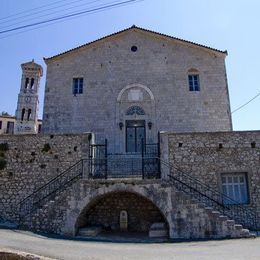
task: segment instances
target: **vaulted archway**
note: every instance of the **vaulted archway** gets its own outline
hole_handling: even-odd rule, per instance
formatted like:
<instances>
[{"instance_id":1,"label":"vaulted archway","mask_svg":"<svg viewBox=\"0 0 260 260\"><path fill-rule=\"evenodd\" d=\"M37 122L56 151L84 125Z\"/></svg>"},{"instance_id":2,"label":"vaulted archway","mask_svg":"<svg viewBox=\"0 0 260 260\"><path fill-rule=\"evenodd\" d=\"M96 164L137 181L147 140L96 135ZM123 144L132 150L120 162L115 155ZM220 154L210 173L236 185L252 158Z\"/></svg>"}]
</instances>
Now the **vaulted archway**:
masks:
<instances>
[{"instance_id":1,"label":"vaulted archway","mask_svg":"<svg viewBox=\"0 0 260 260\"><path fill-rule=\"evenodd\" d=\"M127 215L127 219L124 231L148 234L152 224L157 223L164 223L168 230L168 223L163 214L153 202L146 198L140 195L133 192L121 191L116 192L111 192L97 197L92 200L81 212L76 222L75 228L77 233L80 228L87 227L101 227L103 231L107 231L116 232L122 231L120 220L120 214L125 211Z\"/></svg>"}]
</instances>

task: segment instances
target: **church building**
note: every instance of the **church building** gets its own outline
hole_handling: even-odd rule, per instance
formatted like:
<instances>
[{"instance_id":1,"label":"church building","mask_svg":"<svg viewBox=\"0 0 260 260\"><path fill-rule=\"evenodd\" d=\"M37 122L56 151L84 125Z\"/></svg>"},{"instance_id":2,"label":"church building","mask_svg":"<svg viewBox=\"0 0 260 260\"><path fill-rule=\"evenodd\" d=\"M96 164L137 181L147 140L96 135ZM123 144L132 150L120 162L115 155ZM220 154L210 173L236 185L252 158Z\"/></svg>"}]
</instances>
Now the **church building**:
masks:
<instances>
[{"instance_id":1,"label":"church building","mask_svg":"<svg viewBox=\"0 0 260 260\"><path fill-rule=\"evenodd\" d=\"M43 121L43 133L76 133L93 132L96 136L96 140L100 142L107 138L110 152L115 153L136 152L140 151L141 140L147 143L157 142L157 132L162 131L178 132L225 131L232 130L229 99L225 65L226 52L133 26L124 30L49 58L44 58L47 65L47 69Z\"/></svg>"},{"instance_id":2,"label":"church building","mask_svg":"<svg viewBox=\"0 0 260 260\"><path fill-rule=\"evenodd\" d=\"M39 81L42 74L42 67L33 61L22 64L22 77L14 127L15 135L0 135L0 220L10 221L25 229L68 236L90 237L108 235L133 236L167 240L178 240L254 237L260 230L260 131L233 131L232 126L225 60L227 52L134 26L48 58L44 58L47 68L42 127L42 134L36 134L37 128Z\"/></svg>"}]
</instances>

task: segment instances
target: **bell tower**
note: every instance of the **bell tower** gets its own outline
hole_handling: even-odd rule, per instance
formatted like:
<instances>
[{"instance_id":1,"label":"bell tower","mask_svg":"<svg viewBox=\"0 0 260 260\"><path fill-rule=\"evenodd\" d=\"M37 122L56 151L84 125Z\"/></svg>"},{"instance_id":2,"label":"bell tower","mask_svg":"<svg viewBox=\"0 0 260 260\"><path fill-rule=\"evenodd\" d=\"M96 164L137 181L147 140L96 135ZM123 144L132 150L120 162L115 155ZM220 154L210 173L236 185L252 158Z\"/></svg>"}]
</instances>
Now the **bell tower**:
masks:
<instances>
[{"instance_id":1,"label":"bell tower","mask_svg":"<svg viewBox=\"0 0 260 260\"><path fill-rule=\"evenodd\" d=\"M16 113L16 122L14 130L15 134L36 134L37 132L38 109L39 103L39 89L40 79L43 73L43 70L41 66L37 64L33 61L21 64L22 71L22 75L20 92L18 95L18 99Z\"/></svg>"}]
</instances>

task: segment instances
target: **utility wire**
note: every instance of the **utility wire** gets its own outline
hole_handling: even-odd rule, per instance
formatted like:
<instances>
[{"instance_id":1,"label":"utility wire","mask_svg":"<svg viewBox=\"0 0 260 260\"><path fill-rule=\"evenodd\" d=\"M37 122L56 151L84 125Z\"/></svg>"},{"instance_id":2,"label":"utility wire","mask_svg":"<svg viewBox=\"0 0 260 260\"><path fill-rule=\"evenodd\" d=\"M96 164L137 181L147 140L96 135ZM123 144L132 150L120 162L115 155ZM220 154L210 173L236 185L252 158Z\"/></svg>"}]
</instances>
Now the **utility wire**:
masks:
<instances>
[{"instance_id":1,"label":"utility wire","mask_svg":"<svg viewBox=\"0 0 260 260\"><path fill-rule=\"evenodd\" d=\"M3 34L9 32L20 30L25 28L32 27L38 25L45 24L51 22L60 20L85 14L106 9L124 5L129 4L140 1L144 1L142 0L129 0L125 1L118 3L107 5L100 7L87 10L71 14L65 15L63 16L50 19L34 23L25 25L10 29L2 31L0 31L0 34Z\"/></svg>"},{"instance_id":2,"label":"utility wire","mask_svg":"<svg viewBox=\"0 0 260 260\"><path fill-rule=\"evenodd\" d=\"M21 32L16 32L0 37L0 40L3 39L11 37L24 33L31 31L32 31L46 27L48 27L55 24L59 23L63 23L70 20L79 18L83 16L92 14L104 11L105 10L98 10L90 13L84 14L79 15L79 16L67 18L66 20L62 20L51 22L47 24L43 24L29 29L20 31ZM115 8L118 8L118 6L114 6L116 7L112 7L105 9L107 10ZM136 2L141 2L146 0L136 0ZM126 3L125 5L127 5Z\"/></svg>"},{"instance_id":3,"label":"utility wire","mask_svg":"<svg viewBox=\"0 0 260 260\"><path fill-rule=\"evenodd\" d=\"M54 5L61 2L64 2L64 0L59 0L61 1L58 1L51 3L41 6L27 10L17 13L4 17L0 18L0 21L3 20L16 16L20 16L18 15L26 13L36 10L41 9L45 7L50 7L48 6Z\"/></svg>"},{"instance_id":4,"label":"utility wire","mask_svg":"<svg viewBox=\"0 0 260 260\"><path fill-rule=\"evenodd\" d=\"M235 113L236 112L244 107L250 103L259 96L260 96L260 91L259 93L247 102L239 107L232 111L231 114Z\"/></svg>"},{"instance_id":5,"label":"utility wire","mask_svg":"<svg viewBox=\"0 0 260 260\"><path fill-rule=\"evenodd\" d=\"M66 9L56 10L55 12L49 13L44 14L45 12L50 11L56 9L58 9L62 7L69 6L75 3L81 2L87 0L78 0L71 2L61 5L56 6L49 8L41 10L43 8L35 9L39 11L35 11L31 13L28 11L25 15L7 19L9 20L3 21L1 23L1 19L0 18L0 23L1 27L8 27L27 21L34 20L34 19L42 17L46 15L46 16L50 15L54 13L57 13L61 11L65 11L71 9L85 5L89 5L93 3L102 1L104 0L97 0L85 3L81 5L78 5L70 7ZM5 25L7 23L13 22L15 21L16 23L9 24ZM23 18L27 18L25 17L31 17L28 19L29 18L21 20ZM42 14L41 16L37 15L39 14Z\"/></svg>"},{"instance_id":6,"label":"utility wire","mask_svg":"<svg viewBox=\"0 0 260 260\"><path fill-rule=\"evenodd\" d=\"M24 22L31 21L40 18L52 15L52 14L56 14L62 12L63 12L80 7L94 3L102 1L103 0L96 0L94 1L93 1L85 3L78 5L73 6L65 9L57 10L56 11L41 15L37 15L37 17L30 17L32 18L22 20L17 22L5 26L1 26L1 22L0 25L0 30L2 30L15 25L20 24ZM51 8L47 9L43 11L39 11L34 13L35 14L43 13L43 12L59 8L63 6L57 6L59 7ZM85 0L77 0L79 1L70 2L73 3L84 1ZM103 5L104 4L97 6L92 6L92 8L95 8ZM25 16L22 17L32 16L34 15L29 14ZM112 2L113 3L118 2L121 0L119 0ZM112 3L110 2L106 4L110 4ZM75 10L74 12L78 11L79 10ZM65 14L62 15L66 15L66 12Z\"/></svg>"}]
</instances>

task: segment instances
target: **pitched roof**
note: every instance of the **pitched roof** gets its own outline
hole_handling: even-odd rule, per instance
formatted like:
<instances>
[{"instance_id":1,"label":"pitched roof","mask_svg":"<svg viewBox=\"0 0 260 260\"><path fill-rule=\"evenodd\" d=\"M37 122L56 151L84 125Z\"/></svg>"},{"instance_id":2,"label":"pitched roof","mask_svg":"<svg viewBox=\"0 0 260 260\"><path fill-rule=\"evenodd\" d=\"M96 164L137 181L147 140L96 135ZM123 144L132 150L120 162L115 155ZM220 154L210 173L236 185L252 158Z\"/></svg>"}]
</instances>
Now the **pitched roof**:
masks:
<instances>
[{"instance_id":1,"label":"pitched roof","mask_svg":"<svg viewBox=\"0 0 260 260\"><path fill-rule=\"evenodd\" d=\"M133 26L106 36L98 39L79 46L64 52L58 54L47 58L46 57L42 58L46 61L51 60L58 57L65 55L65 54L73 52L82 48L89 45L93 44L97 42L120 34L131 30L138 30L149 33L175 40L181 42L185 44L192 45L202 48L204 48L211 51L227 55L227 50L223 51L213 48L200 44L190 41L185 40L171 36L157 32L139 27L138 27L134 25Z\"/></svg>"}]
</instances>

